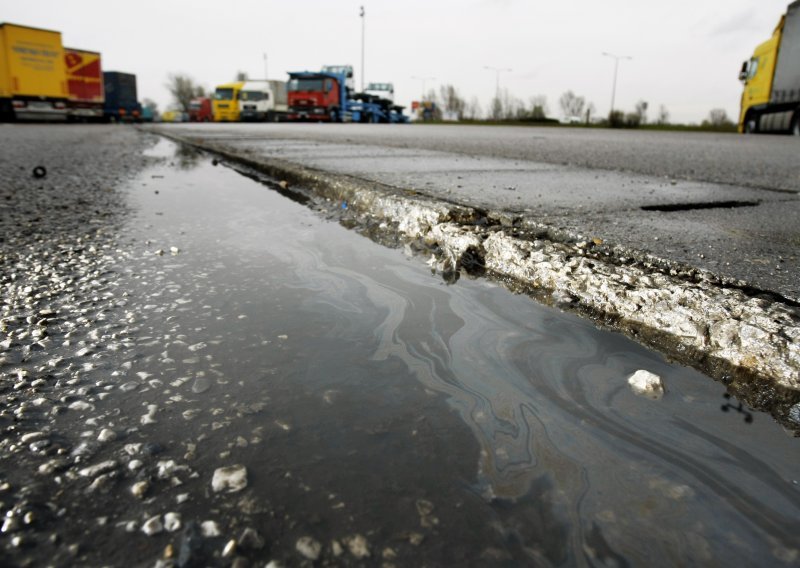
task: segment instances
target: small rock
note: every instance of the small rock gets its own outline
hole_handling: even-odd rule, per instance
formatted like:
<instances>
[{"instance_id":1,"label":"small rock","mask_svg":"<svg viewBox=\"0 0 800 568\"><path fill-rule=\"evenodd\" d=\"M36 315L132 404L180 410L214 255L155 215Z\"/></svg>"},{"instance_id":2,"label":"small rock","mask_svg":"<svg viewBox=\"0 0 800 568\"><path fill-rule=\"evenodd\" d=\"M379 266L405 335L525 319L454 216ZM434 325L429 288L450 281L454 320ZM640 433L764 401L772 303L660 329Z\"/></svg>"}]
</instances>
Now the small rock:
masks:
<instances>
[{"instance_id":1,"label":"small rock","mask_svg":"<svg viewBox=\"0 0 800 568\"><path fill-rule=\"evenodd\" d=\"M164 515L164 525L165 529L169 532L174 532L180 529L182 525L181 520L181 514L174 512L169 512Z\"/></svg>"},{"instance_id":2,"label":"small rock","mask_svg":"<svg viewBox=\"0 0 800 568\"><path fill-rule=\"evenodd\" d=\"M146 535L151 536L159 533L163 531L164 527L161 521L160 516L154 516L146 521L142 526L141 529Z\"/></svg>"},{"instance_id":3,"label":"small rock","mask_svg":"<svg viewBox=\"0 0 800 568\"><path fill-rule=\"evenodd\" d=\"M239 537L238 542L242 547L256 550L261 549L265 546L265 541L258 533L258 532L251 528L246 528Z\"/></svg>"},{"instance_id":4,"label":"small rock","mask_svg":"<svg viewBox=\"0 0 800 568\"><path fill-rule=\"evenodd\" d=\"M226 544L222 552L222 557L228 557L232 556L235 552L236 548L236 542L233 538L226 543Z\"/></svg>"},{"instance_id":5,"label":"small rock","mask_svg":"<svg viewBox=\"0 0 800 568\"><path fill-rule=\"evenodd\" d=\"M362 559L370 556L367 540L362 534L357 534L353 536L343 539L350 553L357 558Z\"/></svg>"},{"instance_id":6,"label":"small rock","mask_svg":"<svg viewBox=\"0 0 800 568\"><path fill-rule=\"evenodd\" d=\"M111 441L116 440L117 434L113 430L109 429L102 429L98 436L98 441L103 442L107 442Z\"/></svg>"},{"instance_id":7,"label":"small rock","mask_svg":"<svg viewBox=\"0 0 800 568\"><path fill-rule=\"evenodd\" d=\"M334 557L338 557L342 555L344 551L342 546L341 545L338 541L334 539L331 543L331 549L334 556Z\"/></svg>"},{"instance_id":8,"label":"small rock","mask_svg":"<svg viewBox=\"0 0 800 568\"><path fill-rule=\"evenodd\" d=\"M146 481L141 481L134 483L131 487L131 492L135 497L139 498L143 498L146 492L149 487L149 483Z\"/></svg>"},{"instance_id":9,"label":"small rock","mask_svg":"<svg viewBox=\"0 0 800 568\"><path fill-rule=\"evenodd\" d=\"M319 558L322 547L319 542L308 536L303 536L297 540L295 548L301 555L310 560L315 561Z\"/></svg>"},{"instance_id":10,"label":"small rock","mask_svg":"<svg viewBox=\"0 0 800 568\"><path fill-rule=\"evenodd\" d=\"M628 379L628 383L635 394L656 400L661 398L664 393L664 386L661 377L645 370L638 370Z\"/></svg>"},{"instance_id":11,"label":"small rock","mask_svg":"<svg viewBox=\"0 0 800 568\"><path fill-rule=\"evenodd\" d=\"M201 523L201 532L203 537L208 538L212 538L220 536L221 532L218 525L215 521L209 520Z\"/></svg>"},{"instance_id":12,"label":"small rock","mask_svg":"<svg viewBox=\"0 0 800 568\"><path fill-rule=\"evenodd\" d=\"M247 471L244 465L236 465L219 468L214 472L212 480L212 491L219 492L225 490L230 493L239 491L243 489L247 486Z\"/></svg>"},{"instance_id":13,"label":"small rock","mask_svg":"<svg viewBox=\"0 0 800 568\"><path fill-rule=\"evenodd\" d=\"M93 477L111 470L115 468L118 463L114 460L109 460L92 466L79 470L79 475L86 477Z\"/></svg>"},{"instance_id":14,"label":"small rock","mask_svg":"<svg viewBox=\"0 0 800 568\"><path fill-rule=\"evenodd\" d=\"M790 407L788 415L789 419L795 423L800 425L800 403L797 403Z\"/></svg>"}]
</instances>

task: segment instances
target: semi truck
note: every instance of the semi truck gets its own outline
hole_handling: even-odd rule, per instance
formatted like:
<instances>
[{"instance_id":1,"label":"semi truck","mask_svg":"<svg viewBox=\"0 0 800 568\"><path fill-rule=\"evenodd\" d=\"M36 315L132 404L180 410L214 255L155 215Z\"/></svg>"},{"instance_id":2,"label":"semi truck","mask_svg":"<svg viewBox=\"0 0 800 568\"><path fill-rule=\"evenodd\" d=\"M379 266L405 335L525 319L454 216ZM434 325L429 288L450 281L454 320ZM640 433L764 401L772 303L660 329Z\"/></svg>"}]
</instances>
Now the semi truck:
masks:
<instances>
[{"instance_id":1,"label":"semi truck","mask_svg":"<svg viewBox=\"0 0 800 568\"><path fill-rule=\"evenodd\" d=\"M189 122L209 122L213 120L212 100L208 97L198 97L190 100L189 111Z\"/></svg>"},{"instance_id":2,"label":"semi truck","mask_svg":"<svg viewBox=\"0 0 800 568\"><path fill-rule=\"evenodd\" d=\"M739 77L744 84L738 129L744 133L767 132L790 132L800 137L800 0L796 0L788 6L786 14L782 16L770 39L758 46L751 58L743 63Z\"/></svg>"},{"instance_id":3,"label":"semi truck","mask_svg":"<svg viewBox=\"0 0 800 568\"><path fill-rule=\"evenodd\" d=\"M239 103L240 93L244 83L243 81L221 84L216 87L214 95L213 106L213 118L215 122L236 121L240 121L240 110Z\"/></svg>"},{"instance_id":4,"label":"semi truck","mask_svg":"<svg viewBox=\"0 0 800 568\"><path fill-rule=\"evenodd\" d=\"M104 84L100 53L65 47L64 49L69 99L67 105L67 114L69 120L98 121L103 119L105 98L104 91Z\"/></svg>"},{"instance_id":5,"label":"semi truck","mask_svg":"<svg viewBox=\"0 0 800 568\"><path fill-rule=\"evenodd\" d=\"M286 83L278 80L247 80L241 89L239 103L241 121L266 121L273 122L285 119L288 109Z\"/></svg>"},{"instance_id":6,"label":"semi truck","mask_svg":"<svg viewBox=\"0 0 800 568\"><path fill-rule=\"evenodd\" d=\"M141 106L138 100L136 78L135 74L115 71L103 72L105 96L104 111L105 120L111 122L139 122L141 113Z\"/></svg>"},{"instance_id":7,"label":"semi truck","mask_svg":"<svg viewBox=\"0 0 800 568\"><path fill-rule=\"evenodd\" d=\"M0 117L5 120L49 120L64 121L67 117L68 90L63 47L60 32L6 23L1 23L0 28Z\"/></svg>"},{"instance_id":8,"label":"semi truck","mask_svg":"<svg viewBox=\"0 0 800 568\"><path fill-rule=\"evenodd\" d=\"M310 71L290 72L287 86L289 111L288 118L294 121L355 122L387 123L392 122L406 122L408 118L403 115L403 107L395 105L390 100L366 93L355 93L352 84L352 66L327 66L318 72Z\"/></svg>"}]
</instances>

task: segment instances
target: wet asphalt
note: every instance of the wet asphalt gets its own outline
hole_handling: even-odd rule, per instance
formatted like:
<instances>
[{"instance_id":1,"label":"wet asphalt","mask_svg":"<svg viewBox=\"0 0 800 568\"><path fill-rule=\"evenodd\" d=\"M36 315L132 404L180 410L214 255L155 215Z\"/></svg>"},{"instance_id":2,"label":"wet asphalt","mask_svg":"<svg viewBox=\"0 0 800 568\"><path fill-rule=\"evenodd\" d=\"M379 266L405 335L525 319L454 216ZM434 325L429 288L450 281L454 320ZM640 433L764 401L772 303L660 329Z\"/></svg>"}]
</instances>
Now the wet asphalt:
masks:
<instances>
[{"instance_id":1,"label":"wet asphalt","mask_svg":"<svg viewBox=\"0 0 800 568\"><path fill-rule=\"evenodd\" d=\"M709 272L731 282L784 296L792 301L800 300L800 256L797 251L800 240L800 173L795 162L800 141L788 136L747 137L731 134L614 131L603 129L405 125L252 124L162 125L162 132L224 147L249 159L281 159L313 169L347 175L445 200L531 220L580 240L599 239L610 245L619 245L641 256L651 256Z\"/></svg>"},{"instance_id":2,"label":"wet asphalt","mask_svg":"<svg viewBox=\"0 0 800 568\"><path fill-rule=\"evenodd\" d=\"M340 225L340 206L296 195L302 205L283 197L280 184L124 127L0 126L3 149L0 184L2 316L0 478L3 560L6 565L164 566L534 566L710 564L793 565L799 555L796 441L770 419L727 397L725 387L622 338L482 280L463 279L454 286L408 251L383 248ZM658 373L666 386L658 399L635 395L626 379L640 367Z\"/></svg>"}]
</instances>

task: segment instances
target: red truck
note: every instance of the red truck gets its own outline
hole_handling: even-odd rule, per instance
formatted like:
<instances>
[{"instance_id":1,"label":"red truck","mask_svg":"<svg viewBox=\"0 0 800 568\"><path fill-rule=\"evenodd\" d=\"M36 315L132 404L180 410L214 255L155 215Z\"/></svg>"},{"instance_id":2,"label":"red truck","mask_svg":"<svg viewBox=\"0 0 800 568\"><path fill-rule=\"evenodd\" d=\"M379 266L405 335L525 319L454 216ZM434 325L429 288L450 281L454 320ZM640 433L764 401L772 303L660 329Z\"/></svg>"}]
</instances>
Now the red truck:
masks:
<instances>
[{"instance_id":1,"label":"red truck","mask_svg":"<svg viewBox=\"0 0 800 568\"><path fill-rule=\"evenodd\" d=\"M64 52L68 90L67 115L69 120L98 121L103 120L103 109L105 98L103 77L100 53L64 47Z\"/></svg>"},{"instance_id":2,"label":"red truck","mask_svg":"<svg viewBox=\"0 0 800 568\"><path fill-rule=\"evenodd\" d=\"M213 120L212 100L207 97L199 97L191 100L189 110L189 122L209 122Z\"/></svg>"}]
</instances>

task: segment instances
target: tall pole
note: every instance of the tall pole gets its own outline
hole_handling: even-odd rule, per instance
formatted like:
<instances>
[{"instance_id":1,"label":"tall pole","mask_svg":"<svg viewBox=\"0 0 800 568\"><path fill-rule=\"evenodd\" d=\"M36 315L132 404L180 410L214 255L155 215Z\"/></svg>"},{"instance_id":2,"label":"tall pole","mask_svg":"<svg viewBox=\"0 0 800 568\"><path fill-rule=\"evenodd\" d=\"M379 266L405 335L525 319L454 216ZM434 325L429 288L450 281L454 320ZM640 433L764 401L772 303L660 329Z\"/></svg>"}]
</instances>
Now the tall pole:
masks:
<instances>
[{"instance_id":1,"label":"tall pole","mask_svg":"<svg viewBox=\"0 0 800 568\"><path fill-rule=\"evenodd\" d=\"M268 59L266 51L263 55L264 65L265 79L268 79L269 75L268 74Z\"/></svg>"},{"instance_id":2,"label":"tall pole","mask_svg":"<svg viewBox=\"0 0 800 568\"><path fill-rule=\"evenodd\" d=\"M603 51L603 55L613 58L615 62L614 71L614 76L612 88L612 93L610 114L614 112L616 87L617 81L619 60L624 59L630 60L633 58L629 56L617 55Z\"/></svg>"},{"instance_id":3,"label":"tall pole","mask_svg":"<svg viewBox=\"0 0 800 568\"><path fill-rule=\"evenodd\" d=\"M360 8L360 15L362 22L361 54L361 91L364 92L365 66L365 10L363 4Z\"/></svg>"},{"instance_id":4,"label":"tall pole","mask_svg":"<svg viewBox=\"0 0 800 568\"><path fill-rule=\"evenodd\" d=\"M496 93L495 97L499 99L500 93L500 72L511 72L513 69L505 68L499 68L488 66L484 66L484 69L495 71L496 75Z\"/></svg>"}]
</instances>

